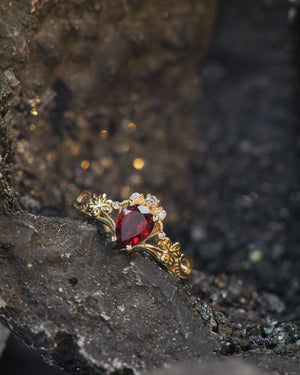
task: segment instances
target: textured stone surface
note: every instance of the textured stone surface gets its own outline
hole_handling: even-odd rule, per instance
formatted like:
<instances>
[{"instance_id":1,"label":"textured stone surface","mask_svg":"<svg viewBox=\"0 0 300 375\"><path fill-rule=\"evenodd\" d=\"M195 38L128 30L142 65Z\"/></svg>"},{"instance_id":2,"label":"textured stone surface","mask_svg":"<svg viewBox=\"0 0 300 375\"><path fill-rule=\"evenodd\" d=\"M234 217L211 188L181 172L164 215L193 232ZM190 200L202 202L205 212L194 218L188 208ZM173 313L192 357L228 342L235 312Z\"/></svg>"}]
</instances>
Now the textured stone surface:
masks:
<instances>
[{"instance_id":1,"label":"textured stone surface","mask_svg":"<svg viewBox=\"0 0 300 375\"><path fill-rule=\"evenodd\" d=\"M290 323L276 321L275 317L282 304L271 296L260 295L252 288L233 278L224 277L213 277L194 271L192 279L193 287L186 281L181 281L160 268L152 258L133 253L122 253L112 246L101 225L94 221L88 223L67 218L43 217L25 213L0 217L0 289L1 301L0 312L1 318L24 343L38 351L47 362L63 368L68 372L86 374L115 373L119 374L144 373L151 369L164 366L173 362L182 362L206 359L215 360L217 355L235 354L259 368L277 371L292 375L299 369L299 337L296 326Z\"/></svg>"},{"instance_id":2,"label":"textured stone surface","mask_svg":"<svg viewBox=\"0 0 300 375\"><path fill-rule=\"evenodd\" d=\"M150 373L153 375L187 375L185 374L194 375L233 375L255 375L260 374L262 375L267 373L259 371L256 367L250 366L245 362L237 360L224 360L222 361L212 361L199 363L195 363L187 365L175 366L175 365L168 367L170 368L156 370Z\"/></svg>"},{"instance_id":3,"label":"textured stone surface","mask_svg":"<svg viewBox=\"0 0 300 375\"><path fill-rule=\"evenodd\" d=\"M21 214L11 218L1 217L0 222L0 290L2 302L0 309L1 317L18 336L28 345L33 347L49 362L80 374L104 373L138 373L167 363L172 360L183 361L206 357L217 348L216 341L208 338L208 332L204 327L193 305L193 301L188 292L187 284L180 281L163 270L151 259L136 254L122 254L118 251L110 248L97 233L97 226L68 219L38 217L27 214Z\"/></svg>"},{"instance_id":4,"label":"textured stone surface","mask_svg":"<svg viewBox=\"0 0 300 375\"><path fill-rule=\"evenodd\" d=\"M22 206L31 210L53 207L66 216L71 215L73 198L82 190L92 186L95 190L111 192L113 199L127 198L130 192L140 189L147 191L158 191L171 202L186 186L186 181L193 177L187 161L190 148L194 147L192 122L195 102L200 90L200 81L197 70L211 37L218 0L184 1L177 0L153 1L114 0L32 1L22 0L18 2L3 0L1 4L1 16L0 70L7 73L4 79L9 82L5 84L0 81L0 90L11 110L4 116L13 129L14 153L15 157L14 186L19 193ZM137 158L142 158L146 167L151 165L151 173L133 168L133 161ZM177 182L173 190L165 189L170 179L177 176ZM179 207L171 207L173 220L178 216ZM184 128L184 135L172 130L177 127ZM13 200L13 193L9 192L5 195ZM187 208L192 209L191 198ZM5 181L11 186L8 176Z\"/></svg>"}]
</instances>

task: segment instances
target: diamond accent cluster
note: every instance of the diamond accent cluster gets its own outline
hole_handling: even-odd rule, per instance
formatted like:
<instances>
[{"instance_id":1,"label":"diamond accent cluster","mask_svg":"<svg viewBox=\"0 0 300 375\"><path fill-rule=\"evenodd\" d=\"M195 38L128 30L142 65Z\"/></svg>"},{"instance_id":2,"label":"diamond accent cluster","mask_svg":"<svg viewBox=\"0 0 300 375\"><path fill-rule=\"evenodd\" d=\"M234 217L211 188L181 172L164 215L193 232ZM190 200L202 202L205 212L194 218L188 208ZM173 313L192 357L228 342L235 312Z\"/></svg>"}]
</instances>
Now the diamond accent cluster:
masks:
<instances>
[{"instance_id":1,"label":"diamond accent cluster","mask_svg":"<svg viewBox=\"0 0 300 375\"><path fill-rule=\"evenodd\" d=\"M166 211L161 208L161 209L158 210L157 215L159 219L163 220L165 219L167 215Z\"/></svg>"},{"instance_id":2,"label":"diamond accent cluster","mask_svg":"<svg viewBox=\"0 0 300 375\"><path fill-rule=\"evenodd\" d=\"M136 192L131 195L130 200L130 205L132 206L135 204L139 204L147 206L152 211L153 215L153 220L156 221L161 221L165 219L167 215L166 211L160 206L159 205L160 201L159 200L156 196L149 194L148 193L146 197L142 194Z\"/></svg>"},{"instance_id":3,"label":"diamond accent cluster","mask_svg":"<svg viewBox=\"0 0 300 375\"><path fill-rule=\"evenodd\" d=\"M115 201L112 203L112 207L115 209L119 209L120 207L120 202L116 201Z\"/></svg>"},{"instance_id":4,"label":"diamond accent cluster","mask_svg":"<svg viewBox=\"0 0 300 375\"><path fill-rule=\"evenodd\" d=\"M130 198L130 200L134 203L138 203L140 199L141 195L142 194L140 194L136 192L137 193L133 193Z\"/></svg>"},{"instance_id":5,"label":"diamond accent cluster","mask_svg":"<svg viewBox=\"0 0 300 375\"><path fill-rule=\"evenodd\" d=\"M147 204L150 206L156 206L158 202L158 199L154 196L150 195L152 196L148 196L146 199Z\"/></svg>"},{"instance_id":6,"label":"diamond accent cluster","mask_svg":"<svg viewBox=\"0 0 300 375\"><path fill-rule=\"evenodd\" d=\"M165 232L159 232L158 234L158 238L161 240L163 240L167 237L166 236Z\"/></svg>"}]
</instances>

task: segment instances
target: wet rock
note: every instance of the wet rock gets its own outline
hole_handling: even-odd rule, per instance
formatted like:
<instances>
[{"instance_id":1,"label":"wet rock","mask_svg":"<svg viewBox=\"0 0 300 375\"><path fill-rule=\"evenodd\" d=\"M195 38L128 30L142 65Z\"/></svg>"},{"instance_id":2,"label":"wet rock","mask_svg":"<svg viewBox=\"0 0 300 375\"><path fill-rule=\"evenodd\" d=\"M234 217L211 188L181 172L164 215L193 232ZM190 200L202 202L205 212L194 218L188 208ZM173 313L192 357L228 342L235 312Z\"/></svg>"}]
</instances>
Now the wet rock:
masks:
<instances>
[{"instance_id":1,"label":"wet rock","mask_svg":"<svg viewBox=\"0 0 300 375\"><path fill-rule=\"evenodd\" d=\"M170 275L162 269L151 258L135 254L123 254L112 248L110 242L97 224L90 224L69 219L39 217L28 214L20 214L13 217L2 216L0 220L0 291L2 298L0 309L1 318L24 343L36 349L48 363L54 364L72 373L86 374L107 373L121 374L142 373L152 368L160 366L171 361L186 361L210 356L217 347L215 339L208 337L208 333L195 309L188 291L188 284Z\"/></svg>"}]
</instances>

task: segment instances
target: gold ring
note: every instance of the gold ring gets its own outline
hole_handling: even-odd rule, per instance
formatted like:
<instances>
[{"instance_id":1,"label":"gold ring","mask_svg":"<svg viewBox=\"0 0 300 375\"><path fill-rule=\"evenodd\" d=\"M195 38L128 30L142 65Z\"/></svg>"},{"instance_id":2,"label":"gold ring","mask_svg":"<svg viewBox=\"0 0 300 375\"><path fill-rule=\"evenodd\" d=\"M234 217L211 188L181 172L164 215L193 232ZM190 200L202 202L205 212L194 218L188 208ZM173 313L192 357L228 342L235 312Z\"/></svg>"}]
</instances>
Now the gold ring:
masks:
<instances>
[{"instance_id":1,"label":"gold ring","mask_svg":"<svg viewBox=\"0 0 300 375\"><path fill-rule=\"evenodd\" d=\"M133 193L129 200L125 200L121 202L115 201L108 199L106 194L97 195L91 192L83 192L77 198L74 205L77 210L82 213L98 220L103 224L106 231L112 233L112 241L116 242L117 248L120 250L130 252L134 250L141 250L150 254L172 274L183 279L188 277L191 272L193 266L193 262L191 257L181 251L181 246L179 242L173 243L166 235L163 230L163 221L167 215L165 210L160 205L160 201L154 196L150 194L145 195L137 193ZM114 213L117 217L116 221L111 217Z\"/></svg>"}]
</instances>

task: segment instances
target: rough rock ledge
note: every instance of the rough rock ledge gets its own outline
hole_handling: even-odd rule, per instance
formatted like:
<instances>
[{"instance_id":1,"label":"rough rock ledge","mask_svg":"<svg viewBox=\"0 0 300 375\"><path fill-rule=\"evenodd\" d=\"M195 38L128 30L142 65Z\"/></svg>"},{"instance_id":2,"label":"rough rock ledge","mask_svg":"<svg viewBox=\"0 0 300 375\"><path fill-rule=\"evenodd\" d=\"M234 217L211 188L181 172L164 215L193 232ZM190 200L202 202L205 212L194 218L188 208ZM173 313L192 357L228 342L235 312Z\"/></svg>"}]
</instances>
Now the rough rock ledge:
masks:
<instances>
[{"instance_id":1,"label":"rough rock ledge","mask_svg":"<svg viewBox=\"0 0 300 375\"><path fill-rule=\"evenodd\" d=\"M100 227L94 224L63 218L40 217L23 213L12 217L2 216L0 220L0 285L1 301L0 312L2 320L28 345L36 349L48 363L54 364L72 373L85 374L111 373L126 374L138 374L172 361L184 361L205 358L217 348L216 341L208 337L208 330L203 326L199 316L196 312L194 299L190 296L188 283L178 280L157 265L152 259L136 254L123 254L113 248Z\"/></svg>"}]
</instances>

